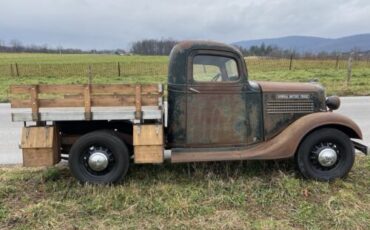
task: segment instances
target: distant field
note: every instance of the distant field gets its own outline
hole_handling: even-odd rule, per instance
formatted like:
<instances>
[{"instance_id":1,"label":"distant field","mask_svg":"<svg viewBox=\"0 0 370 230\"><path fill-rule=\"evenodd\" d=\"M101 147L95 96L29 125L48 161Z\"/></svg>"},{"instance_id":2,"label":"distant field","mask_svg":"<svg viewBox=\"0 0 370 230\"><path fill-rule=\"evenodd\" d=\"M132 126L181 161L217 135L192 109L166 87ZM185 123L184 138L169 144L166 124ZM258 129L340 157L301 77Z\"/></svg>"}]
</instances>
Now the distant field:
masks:
<instances>
[{"instance_id":1,"label":"distant field","mask_svg":"<svg viewBox=\"0 0 370 230\"><path fill-rule=\"evenodd\" d=\"M158 82L165 83L167 74L168 64L168 56L131 56L84 54L16 54L0 53L0 101L8 101L8 95L7 90L10 84L53 84L57 83L61 84L86 83L88 74L90 67L93 77L93 83L153 83ZM353 61L353 75L350 83L347 87L345 80L347 75L347 63L344 59L337 62L334 60L293 60L292 65L289 59L280 59L246 58L249 74L249 78L253 80L276 81L292 81L305 82L316 79L326 87L329 95L333 94L342 95L370 95L370 63L367 61Z\"/></svg>"},{"instance_id":2,"label":"distant field","mask_svg":"<svg viewBox=\"0 0 370 230\"><path fill-rule=\"evenodd\" d=\"M77 63L82 64L105 63L113 63L122 62L126 63L135 62L157 62L168 63L168 56L141 56L137 55L133 56L96 54L51 54L29 53L0 53L0 65L5 64L12 64L16 63L21 64L70 64Z\"/></svg>"}]
</instances>

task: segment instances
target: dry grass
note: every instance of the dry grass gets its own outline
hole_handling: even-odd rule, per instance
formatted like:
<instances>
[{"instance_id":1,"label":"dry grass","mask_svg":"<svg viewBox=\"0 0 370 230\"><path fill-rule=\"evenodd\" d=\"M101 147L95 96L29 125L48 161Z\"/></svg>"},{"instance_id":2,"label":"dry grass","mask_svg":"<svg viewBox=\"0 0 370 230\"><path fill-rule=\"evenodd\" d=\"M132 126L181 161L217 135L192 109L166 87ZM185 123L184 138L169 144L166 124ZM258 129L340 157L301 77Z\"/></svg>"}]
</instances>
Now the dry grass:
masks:
<instances>
[{"instance_id":1,"label":"dry grass","mask_svg":"<svg viewBox=\"0 0 370 230\"><path fill-rule=\"evenodd\" d=\"M367 229L370 225L370 159L362 156L358 156L354 167L347 178L329 183L304 180L297 174L291 161L272 162L252 161L243 162L171 165L133 165L124 183L114 186L102 186L80 185L71 176L67 168L62 165L45 169L5 168L0 169L0 228L7 229L143 229L151 228L160 229L283 229Z\"/></svg>"}]
</instances>

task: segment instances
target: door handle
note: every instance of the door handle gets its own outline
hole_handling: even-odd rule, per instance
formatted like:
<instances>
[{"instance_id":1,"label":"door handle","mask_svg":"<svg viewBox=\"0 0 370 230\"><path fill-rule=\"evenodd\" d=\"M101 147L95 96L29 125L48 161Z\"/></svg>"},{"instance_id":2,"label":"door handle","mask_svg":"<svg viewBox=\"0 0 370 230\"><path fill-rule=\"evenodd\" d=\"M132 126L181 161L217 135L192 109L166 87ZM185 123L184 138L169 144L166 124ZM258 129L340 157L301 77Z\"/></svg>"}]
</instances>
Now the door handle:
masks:
<instances>
[{"instance_id":1,"label":"door handle","mask_svg":"<svg viewBox=\"0 0 370 230\"><path fill-rule=\"evenodd\" d=\"M200 93L201 92L197 90L191 87L190 86L189 91L191 91L196 93Z\"/></svg>"}]
</instances>

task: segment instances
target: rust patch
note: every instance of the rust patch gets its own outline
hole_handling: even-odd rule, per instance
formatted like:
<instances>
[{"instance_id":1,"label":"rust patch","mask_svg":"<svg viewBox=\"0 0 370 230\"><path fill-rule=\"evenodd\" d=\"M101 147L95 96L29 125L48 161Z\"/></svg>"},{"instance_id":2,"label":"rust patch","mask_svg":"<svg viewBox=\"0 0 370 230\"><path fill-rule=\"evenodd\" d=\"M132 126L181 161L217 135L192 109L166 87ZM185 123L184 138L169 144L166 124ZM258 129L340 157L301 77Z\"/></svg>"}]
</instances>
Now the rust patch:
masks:
<instances>
[{"instance_id":1,"label":"rust patch","mask_svg":"<svg viewBox=\"0 0 370 230\"><path fill-rule=\"evenodd\" d=\"M216 149L198 149L183 151L178 151L174 150L172 154L171 161L173 163L188 162L213 161L239 160L256 159L280 159L293 157L301 141L307 133L317 128L329 125L334 125L346 127L353 131L355 135L350 137L355 138L362 139L362 134L358 125L348 118L339 114L328 112L321 112L319 113L309 114L299 119L293 123L278 135L268 141L248 147L222 149L224 150Z\"/></svg>"},{"instance_id":2,"label":"rust patch","mask_svg":"<svg viewBox=\"0 0 370 230\"><path fill-rule=\"evenodd\" d=\"M221 144L246 143L248 134L246 127L247 120L245 102L240 94L226 94L218 93L216 94L200 94L202 95L193 94L189 95L188 103L187 126L187 144L195 145L198 144Z\"/></svg>"}]
</instances>

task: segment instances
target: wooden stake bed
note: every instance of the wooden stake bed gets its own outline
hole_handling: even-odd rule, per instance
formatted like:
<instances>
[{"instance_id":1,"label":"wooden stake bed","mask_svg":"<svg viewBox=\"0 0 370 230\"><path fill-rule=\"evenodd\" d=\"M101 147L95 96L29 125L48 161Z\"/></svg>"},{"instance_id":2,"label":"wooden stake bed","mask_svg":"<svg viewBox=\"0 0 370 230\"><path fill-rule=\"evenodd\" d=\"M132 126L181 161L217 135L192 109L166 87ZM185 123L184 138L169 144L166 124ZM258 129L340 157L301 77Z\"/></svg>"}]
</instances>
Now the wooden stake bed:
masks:
<instances>
[{"instance_id":1,"label":"wooden stake bed","mask_svg":"<svg viewBox=\"0 0 370 230\"><path fill-rule=\"evenodd\" d=\"M135 120L133 119L153 120L162 118L162 98L163 94L162 85L152 84L143 85L117 84L103 85L14 85L10 87L11 98L12 118L13 121L56 121L89 120Z\"/></svg>"}]
</instances>

